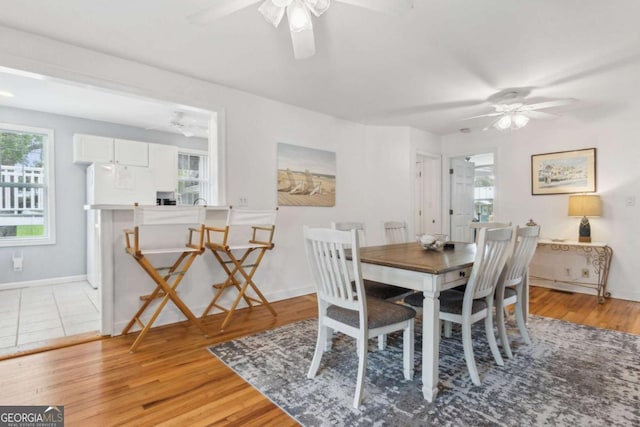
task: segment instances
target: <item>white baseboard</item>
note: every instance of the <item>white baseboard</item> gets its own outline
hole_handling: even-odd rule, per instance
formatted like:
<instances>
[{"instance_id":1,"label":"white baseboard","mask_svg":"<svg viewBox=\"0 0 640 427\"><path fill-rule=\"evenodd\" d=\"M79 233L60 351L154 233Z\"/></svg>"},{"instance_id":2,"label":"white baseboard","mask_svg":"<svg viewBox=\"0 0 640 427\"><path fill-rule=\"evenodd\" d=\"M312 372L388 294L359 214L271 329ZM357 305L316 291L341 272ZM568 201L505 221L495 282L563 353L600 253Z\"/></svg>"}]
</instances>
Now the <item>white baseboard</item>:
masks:
<instances>
[{"instance_id":1,"label":"white baseboard","mask_svg":"<svg viewBox=\"0 0 640 427\"><path fill-rule=\"evenodd\" d=\"M592 288L572 285L569 284L551 281L546 281L539 279L532 279L530 285L563 291L587 294L597 296L597 290ZM607 291L611 293L611 298L620 299L637 302L640 302L640 293L636 292L629 292L614 290L607 288Z\"/></svg>"},{"instance_id":2,"label":"white baseboard","mask_svg":"<svg viewBox=\"0 0 640 427\"><path fill-rule=\"evenodd\" d=\"M77 276L73 276L61 277L28 281L14 282L4 283L0 284L0 290L4 290L24 288L30 287L45 286L62 284L67 283L87 281L87 275L79 275Z\"/></svg>"}]
</instances>

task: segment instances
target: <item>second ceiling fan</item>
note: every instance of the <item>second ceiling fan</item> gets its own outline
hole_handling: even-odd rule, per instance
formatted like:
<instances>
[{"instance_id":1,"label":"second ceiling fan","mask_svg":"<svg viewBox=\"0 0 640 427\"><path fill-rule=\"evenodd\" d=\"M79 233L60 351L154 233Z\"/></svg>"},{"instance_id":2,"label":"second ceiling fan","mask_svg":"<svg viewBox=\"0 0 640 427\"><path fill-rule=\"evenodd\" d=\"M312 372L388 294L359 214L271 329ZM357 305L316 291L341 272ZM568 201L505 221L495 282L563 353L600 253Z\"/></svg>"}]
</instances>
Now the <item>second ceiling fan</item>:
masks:
<instances>
[{"instance_id":1,"label":"second ceiling fan","mask_svg":"<svg viewBox=\"0 0 640 427\"><path fill-rule=\"evenodd\" d=\"M190 22L196 24L208 24L220 18L257 3L262 2L258 10L268 22L277 28L286 13L292 40L295 59L303 59L315 55L315 42L311 15L318 17L328 10L331 0L216 0L214 5L189 17ZM409 10L413 7L413 0L335 0L340 2L357 6L379 12L391 14L399 14Z\"/></svg>"}]
</instances>

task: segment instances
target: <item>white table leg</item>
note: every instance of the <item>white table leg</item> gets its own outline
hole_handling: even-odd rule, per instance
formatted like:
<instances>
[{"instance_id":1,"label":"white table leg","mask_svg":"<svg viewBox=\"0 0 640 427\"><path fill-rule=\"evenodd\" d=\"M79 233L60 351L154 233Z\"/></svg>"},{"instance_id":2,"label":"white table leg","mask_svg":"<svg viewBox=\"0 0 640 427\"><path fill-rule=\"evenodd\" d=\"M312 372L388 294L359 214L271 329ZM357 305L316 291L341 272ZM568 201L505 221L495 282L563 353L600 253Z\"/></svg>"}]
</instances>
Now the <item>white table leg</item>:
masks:
<instances>
[{"instance_id":1,"label":"white table leg","mask_svg":"<svg viewBox=\"0 0 640 427\"><path fill-rule=\"evenodd\" d=\"M438 390L439 364L439 344L440 336L439 313L439 292L435 286L436 291L423 291L424 296L423 305L423 323L422 346L422 371L423 393L425 400L432 402L436 396Z\"/></svg>"}]
</instances>

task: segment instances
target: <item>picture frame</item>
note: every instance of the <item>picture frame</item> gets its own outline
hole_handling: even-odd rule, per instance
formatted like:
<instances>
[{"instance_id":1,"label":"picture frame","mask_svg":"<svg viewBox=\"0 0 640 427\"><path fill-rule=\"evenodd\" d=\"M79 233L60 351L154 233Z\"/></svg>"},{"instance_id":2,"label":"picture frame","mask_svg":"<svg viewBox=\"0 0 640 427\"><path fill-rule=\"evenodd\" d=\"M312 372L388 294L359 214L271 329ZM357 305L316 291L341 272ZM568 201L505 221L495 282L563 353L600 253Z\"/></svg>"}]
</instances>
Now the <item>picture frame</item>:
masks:
<instances>
[{"instance_id":1,"label":"picture frame","mask_svg":"<svg viewBox=\"0 0 640 427\"><path fill-rule=\"evenodd\" d=\"M596 191L596 148L583 149L531 155L531 189L532 195L566 194L575 193L588 193Z\"/></svg>"},{"instance_id":2,"label":"picture frame","mask_svg":"<svg viewBox=\"0 0 640 427\"><path fill-rule=\"evenodd\" d=\"M299 206L332 207L336 205L336 152L282 143L277 143L277 197L279 206Z\"/></svg>"}]
</instances>

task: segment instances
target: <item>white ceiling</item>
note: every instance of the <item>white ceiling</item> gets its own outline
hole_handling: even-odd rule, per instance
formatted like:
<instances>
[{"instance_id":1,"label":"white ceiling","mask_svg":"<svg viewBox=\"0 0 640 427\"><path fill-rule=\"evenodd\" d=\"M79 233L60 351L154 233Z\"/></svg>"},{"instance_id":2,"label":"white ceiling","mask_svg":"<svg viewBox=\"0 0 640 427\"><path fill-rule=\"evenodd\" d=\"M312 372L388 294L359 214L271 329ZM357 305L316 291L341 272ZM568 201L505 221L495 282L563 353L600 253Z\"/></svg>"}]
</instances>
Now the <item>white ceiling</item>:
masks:
<instances>
[{"instance_id":1,"label":"white ceiling","mask_svg":"<svg viewBox=\"0 0 640 427\"><path fill-rule=\"evenodd\" d=\"M572 105L549 110L572 120L591 120L639 100L640 42L640 0L414 0L414 10L402 16L389 16L337 2L320 18L314 18L317 54L308 60L294 60L286 24L275 30L252 6L205 26L190 25L185 17L206 8L217 0L69 0L54 2L47 0L0 0L0 24L238 89L354 121L371 124L411 126L442 135L466 127L481 129L490 121L486 118L470 120L461 119L494 111L486 99L505 88L531 88L527 102L569 98L577 99Z\"/></svg>"}]
</instances>

